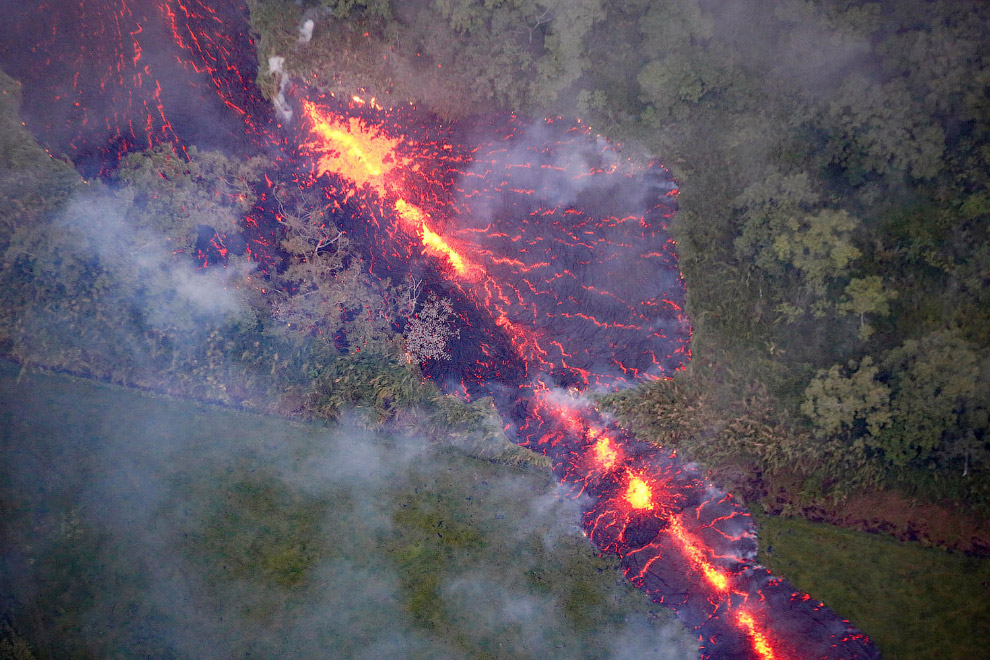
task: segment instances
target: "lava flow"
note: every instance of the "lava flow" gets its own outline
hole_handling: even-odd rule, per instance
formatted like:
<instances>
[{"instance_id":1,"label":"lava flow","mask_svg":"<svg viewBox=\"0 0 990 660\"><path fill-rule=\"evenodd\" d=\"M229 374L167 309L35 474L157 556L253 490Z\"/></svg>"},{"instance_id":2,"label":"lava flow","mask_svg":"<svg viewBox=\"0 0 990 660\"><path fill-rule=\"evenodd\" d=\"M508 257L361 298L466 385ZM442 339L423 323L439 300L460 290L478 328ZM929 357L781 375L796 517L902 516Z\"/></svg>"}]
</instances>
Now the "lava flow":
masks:
<instances>
[{"instance_id":1,"label":"lava flow","mask_svg":"<svg viewBox=\"0 0 990 660\"><path fill-rule=\"evenodd\" d=\"M451 363L459 373L433 373L441 381L453 380L471 392L487 392L493 379L504 383L543 375L563 387L589 388L629 384L639 379L660 378L683 365L689 354L689 325L682 312L684 291L666 224L676 206L676 189L665 169L653 163L635 164L583 128L550 121L532 127L511 116L412 134L370 104L302 101L307 131L299 139L314 164L313 173L337 208L348 199L361 218L343 212L335 219L352 235L360 236L374 271L394 277L415 268L432 270L425 279L439 282L444 294L457 300L467 338ZM500 136L468 149L462 144L479 141L472 134ZM429 266L418 265L423 256L436 258Z\"/></svg>"},{"instance_id":2,"label":"lava flow","mask_svg":"<svg viewBox=\"0 0 990 660\"><path fill-rule=\"evenodd\" d=\"M582 527L599 550L618 555L627 577L656 601L674 610L698 635L702 658L876 658L879 654L868 638L832 611L756 564L756 532L747 510L670 452L630 436L577 396L585 390L668 376L689 358L690 329L681 311L684 290L666 225L676 206L676 189L667 171L654 163L636 164L580 126L550 120L528 126L512 116L478 124L499 137L469 149L459 146L452 130L440 130L429 139L408 136L403 124L373 104L339 102L325 98L318 102L304 101L303 152L313 160L312 184L324 186L330 198L357 199L358 216L342 219L352 233L363 234L379 275L402 274L424 260L443 292L455 298L474 352L462 351L454 374L423 365L441 381L465 392L491 394L519 443L550 457L555 476L586 504Z\"/></svg>"},{"instance_id":3,"label":"lava flow","mask_svg":"<svg viewBox=\"0 0 990 660\"><path fill-rule=\"evenodd\" d=\"M296 179L325 193L327 213L359 244L374 275L399 280L411 275L453 301L462 340L450 348L453 360L425 362L423 370L443 386L467 396L492 395L511 438L550 457L555 477L584 504L583 529L597 549L617 555L630 582L675 612L697 635L704 658L877 658L878 652L863 634L821 604L755 563L756 533L748 511L670 451L636 439L579 398L582 392L670 376L690 359L690 326L682 311L685 293L667 225L676 210L677 188L668 171L657 163L630 158L580 124L557 120L526 122L512 116L485 117L448 126L411 110L386 111L373 101L313 97L289 101L299 106L293 130L299 147ZM243 4L234 0L79 0L62 12L4 4L0 18L21 28L0 43L3 68L23 82L25 123L57 154L63 150L83 173L111 172L123 153L162 144L262 148L266 140L280 144L252 82L256 74ZM251 217L246 224L278 224L264 217ZM15 41L37 44L26 56Z\"/></svg>"},{"instance_id":4,"label":"lava flow","mask_svg":"<svg viewBox=\"0 0 990 660\"><path fill-rule=\"evenodd\" d=\"M22 115L26 124L58 156L67 155L85 177L111 173L126 153L167 143L182 151L192 144L204 148L234 148L241 153L262 137L273 113L254 85L257 68L253 44L246 31L246 7L236 3L201 0L79 0L54 9L49 3L0 2L0 21L17 29L0 31L0 59L6 72L18 80L32 82L23 89Z\"/></svg>"}]
</instances>

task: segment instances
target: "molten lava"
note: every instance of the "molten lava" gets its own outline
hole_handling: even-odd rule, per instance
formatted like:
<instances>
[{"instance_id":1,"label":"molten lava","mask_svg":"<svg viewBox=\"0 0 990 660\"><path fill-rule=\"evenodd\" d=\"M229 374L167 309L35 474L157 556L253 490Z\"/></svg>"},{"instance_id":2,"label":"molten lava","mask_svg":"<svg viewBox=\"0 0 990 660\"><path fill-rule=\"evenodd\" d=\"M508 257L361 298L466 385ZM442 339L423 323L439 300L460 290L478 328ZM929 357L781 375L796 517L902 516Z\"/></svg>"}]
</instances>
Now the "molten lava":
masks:
<instances>
[{"instance_id":1,"label":"molten lava","mask_svg":"<svg viewBox=\"0 0 990 660\"><path fill-rule=\"evenodd\" d=\"M652 497L652 491L649 485L641 477L631 476L624 496L629 505L634 509L643 510L649 510L654 508Z\"/></svg>"},{"instance_id":2,"label":"molten lava","mask_svg":"<svg viewBox=\"0 0 990 660\"><path fill-rule=\"evenodd\" d=\"M401 179L392 172L403 173L412 166L412 159L398 155L398 146L403 142L402 137L391 137L355 117L344 118L324 112L315 103L303 101L304 112L312 126L313 139L302 145L318 156L315 173L317 177L331 172L359 188L367 187L376 193L381 204L386 204L386 200L392 200L392 206L404 231L421 240L423 253L446 260L457 277L469 277L478 270L430 227L428 214L421 208L409 202L401 196Z\"/></svg>"},{"instance_id":3,"label":"molten lava","mask_svg":"<svg viewBox=\"0 0 990 660\"><path fill-rule=\"evenodd\" d=\"M359 186L370 186L383 200L390 190L385 178L395 170L409 165L396 154L396 149L403 139L389 137L355 117L344 118L322 112L315 103L303 100L303 108L312 126L312 140L302 145L318 156L316 168L317 176L330 172L341 176Z\"/></svg>"},{"instance_id":4,"label":"molten lava","mask_svg":"<svg viewBox=\"0 0 990 660\"><path fill-rule=\"evenodd\" d=\"M752 641L753 652L762 660L775 660L778 658L765 634L761 632L755 620L749 613L741 611L737 614L736 619L740 626L746 630Z\"/></svg>"},{"instance_id":5,"label":"molten lava","mask_svg":"<svg viewBox=\"0 0 990 660\"><path fill-rule=\"evenodd\" d=\"M0 21L9 28L0 32L0 53L4 53L3 68L9 75L31 84L25 85L22 112L26 124L54 155L67 154L84 176L109 175L126 153L170 143L181 152L190 145L206 148L233 148L240 152L257 150L273 115L255 85L257 62L246 26L247 9L241 2L215 2L211 0L77 0L71 3L0 3Z\"/></svg>"},{"instance_id":6,"label":"molten lava","mask_svg":"<svg viewBox=\"0 0 990 660\"><path fill-rule=\"evenodd\" d=\"M669 522L668 530L677 542L681 550L695 569L701 573L709 584L719 592L727 592L729 584L727 575L712 565L705 555L706 551L697 539L692 536L684 527L679 518L673 516Z\"/></svg>"},{"instance_id":7,"label":"molten lava","mask_svg":"<svg viewBox=\"0 0 990 660\"><path fill-rule=\"evenodd\" d=\"M618 451L613 445L611 440L606 436L601 436L595 443L593 450L594 454L594 460L597 467L603 471L611 470L615 465L618 459Z\"/></svg>"},{"instance_id":8,"label":"molten lava","mask_svg":"<svg viewBox=\"0 0 990 660\"><path fill-rule=\"evenodd\" d=\"M574 493L589 496L593 502L584 516L584 529L598 549L618 555L631 582L672 609L699 634L703 657L780 658L782 646L796 650L787 657L874 658L877 652L863 635L755 564L755 531L748 513L730 496L713 488L695 468L683 465L674 454L639 441L603 418L592 406L555 394L551 382L579 391L669 375L688 359L689 328L682 314L683 287L665 222L672 216L676 192L663 168L631 164L584 129L546 122L530 130L513 117L503 127L505 135L462 156L447 140L412 140L386 121L387 112L375 116L363 105L357 118L347 114L355 109L303 101L314 128L304 142L317 163L314 174L323 184L350 196L369 195L368 222L351 225L351 231L363 230L376 250L373 260L385 253L383 275L402 272L419 253L435 259L445 280L436 284L459 303L468 337L459 375L433 372L439 381L457 383L459 390L492 395L520 443L550 457L555 476ZM442 163L438 180L424 174L430 162ZM800 640L788 638L790 628L801 628Z\"/></svg>"}]
</instances>

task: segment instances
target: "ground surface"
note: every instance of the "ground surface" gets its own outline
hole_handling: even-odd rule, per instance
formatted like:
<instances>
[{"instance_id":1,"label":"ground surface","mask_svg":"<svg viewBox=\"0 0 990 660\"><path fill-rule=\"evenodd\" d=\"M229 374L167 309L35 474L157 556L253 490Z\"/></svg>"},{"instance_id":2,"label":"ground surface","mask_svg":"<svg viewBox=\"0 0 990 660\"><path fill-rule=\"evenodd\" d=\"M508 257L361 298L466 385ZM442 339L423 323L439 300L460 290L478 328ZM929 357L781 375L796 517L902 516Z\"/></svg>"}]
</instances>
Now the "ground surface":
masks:
<instances>
[{"instance_id":1,"label":"ground surface","mask_svg":"<svg viewBox=\"0 0 990 660\"><path fill-rule=\"evenodd\" d=\"M691 657L693 644L661 608L644 601L607 559L596 558L574 525L576 510L552 494L550 477L534 470L509 469L425 445L420 440L372 433L353 426L327 428L163 398L60 376L28 374L18 381L16 367L4 362L0 371L0 550L0 603L20 633L32 640L38 657L214 657L218 648L229 655L317 657L330 645L344 657ZM975 658L983 651L981 629L990 616L990 561L837 527L772 516L759 516L761 561L851 620L874 638L887 658Z\"/></svg>"},{"instance_id":2,"label":"ground surface","mask_svg":"<svg viewBox=\"0 0 990 660\"><path fill-rule=\"evenodd\" d=\"M39 658L325 657L328 648L339 658L523 658L694 657L696 645L664 609L645 600L607 559L597 558L577 526L576 505L553 495L550 474L495 465L423 443L419 438L389 436L346 425L328 428L193 404L60 376L26 375L17 381L17 368L4 362L0 375L0 617L8 617Z\"/></svg>"}]
</instances>

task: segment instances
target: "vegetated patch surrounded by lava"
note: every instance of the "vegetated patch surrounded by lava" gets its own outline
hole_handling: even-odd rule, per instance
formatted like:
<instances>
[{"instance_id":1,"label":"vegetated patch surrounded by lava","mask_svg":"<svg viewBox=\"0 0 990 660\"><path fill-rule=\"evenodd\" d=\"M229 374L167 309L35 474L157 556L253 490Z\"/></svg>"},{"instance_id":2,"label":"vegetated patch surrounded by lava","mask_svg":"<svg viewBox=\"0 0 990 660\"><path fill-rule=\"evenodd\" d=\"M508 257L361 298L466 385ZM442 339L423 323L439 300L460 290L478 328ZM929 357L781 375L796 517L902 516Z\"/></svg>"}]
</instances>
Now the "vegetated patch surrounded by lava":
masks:
<instances>
[{"instance_id":1,"label":"vegetated patch surrounded by lava","mask_svg":"<svg viewBox=\"0 0 990 660\"><path fill-rule=\"evenodd\" d=\"M703 658L875 658L879 654L863 634L822 605L754 563L755 533L749 513L673 453L633 438L577 396L584 391L668 376L689 359L690 326L682 313L684 289L666 226L676 207L676 185L660 164L634 161L578 123L561 120L523 121L509 114L447 126L409 109L385 110L373 100L310 97L303 89L295 101L294 147L286 147L253 87L252 49L241 3L198 0L81 0L68 7L4 8L0 18L21 22L22 30L0 45L3 66L24 82L27 125L49 146L65 151L82 172L110 173L125 152L159 144L217 146L236 153L244 145L254 153L272 143L280 179L322 190L331 216L361 245L373 275L399 280L412 276L454 300L462 333L449 361L432 361L423 368L444 387L468 397L491 393L511 438L550 457L555 476L585 503L584 531L601 551L618 554L628 578L697 632ZM267 189L261 189L256 212L244 219L250 253L266 268L279 264ZM18 59L12 40L37 44L31 54Z\"/></svg>"}]
</instances>

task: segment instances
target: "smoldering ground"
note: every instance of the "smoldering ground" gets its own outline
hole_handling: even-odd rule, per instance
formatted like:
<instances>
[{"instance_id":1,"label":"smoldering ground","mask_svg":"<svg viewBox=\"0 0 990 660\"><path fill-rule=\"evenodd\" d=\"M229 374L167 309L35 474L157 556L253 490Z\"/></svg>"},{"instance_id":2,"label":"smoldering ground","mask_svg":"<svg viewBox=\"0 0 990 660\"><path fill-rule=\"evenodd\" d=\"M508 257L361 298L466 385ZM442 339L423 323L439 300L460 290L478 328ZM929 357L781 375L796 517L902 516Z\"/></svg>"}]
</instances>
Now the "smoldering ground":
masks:
<instances>
[{"instance_id":1,"label":"smoldering ground","mask_svg":"<svg viewBox=\"0 0 990 660\"><path fill-rule=\"evenodd\" d=\"M675 626L656 628L657 609L626 584L614 565L595 557L578 527L579 503L555 495L548 474L502 468L430 445L413 433L401 437L371 432L352 422L326 428L155 398L115 387L86 385L55 376L27 375L17 385L8 366L2 380L4 461L0 482L3 505L3 613L36 647L41 657L272 657L463 658L494 653L503 657L624 657L625 629L647 630L675 657L694 657L694 643Z\"/></svg>"},{"instance_id":2,"label":"smoldering ground","mask_svg":"<svg viewBox=\"0 0 990 660\"><path fill-rule=\"evenodd\" d=\"M685 294L667 225L676 208L676 185L669 171L641 156L632 157L568 120L526 122L503 117L494 123L480 122L473 137L479 145L468 168L458 176L449 234L465 244L467 252L480 262L486 276L469 285L471 297L490 314L529 329L538 347L523 347L529 373L561 376L565 383L580 386L630 381L645 373L656 376L672 371L684 360L678 352L690 333L681 311Z\"/></svg>"}]
</instances>

